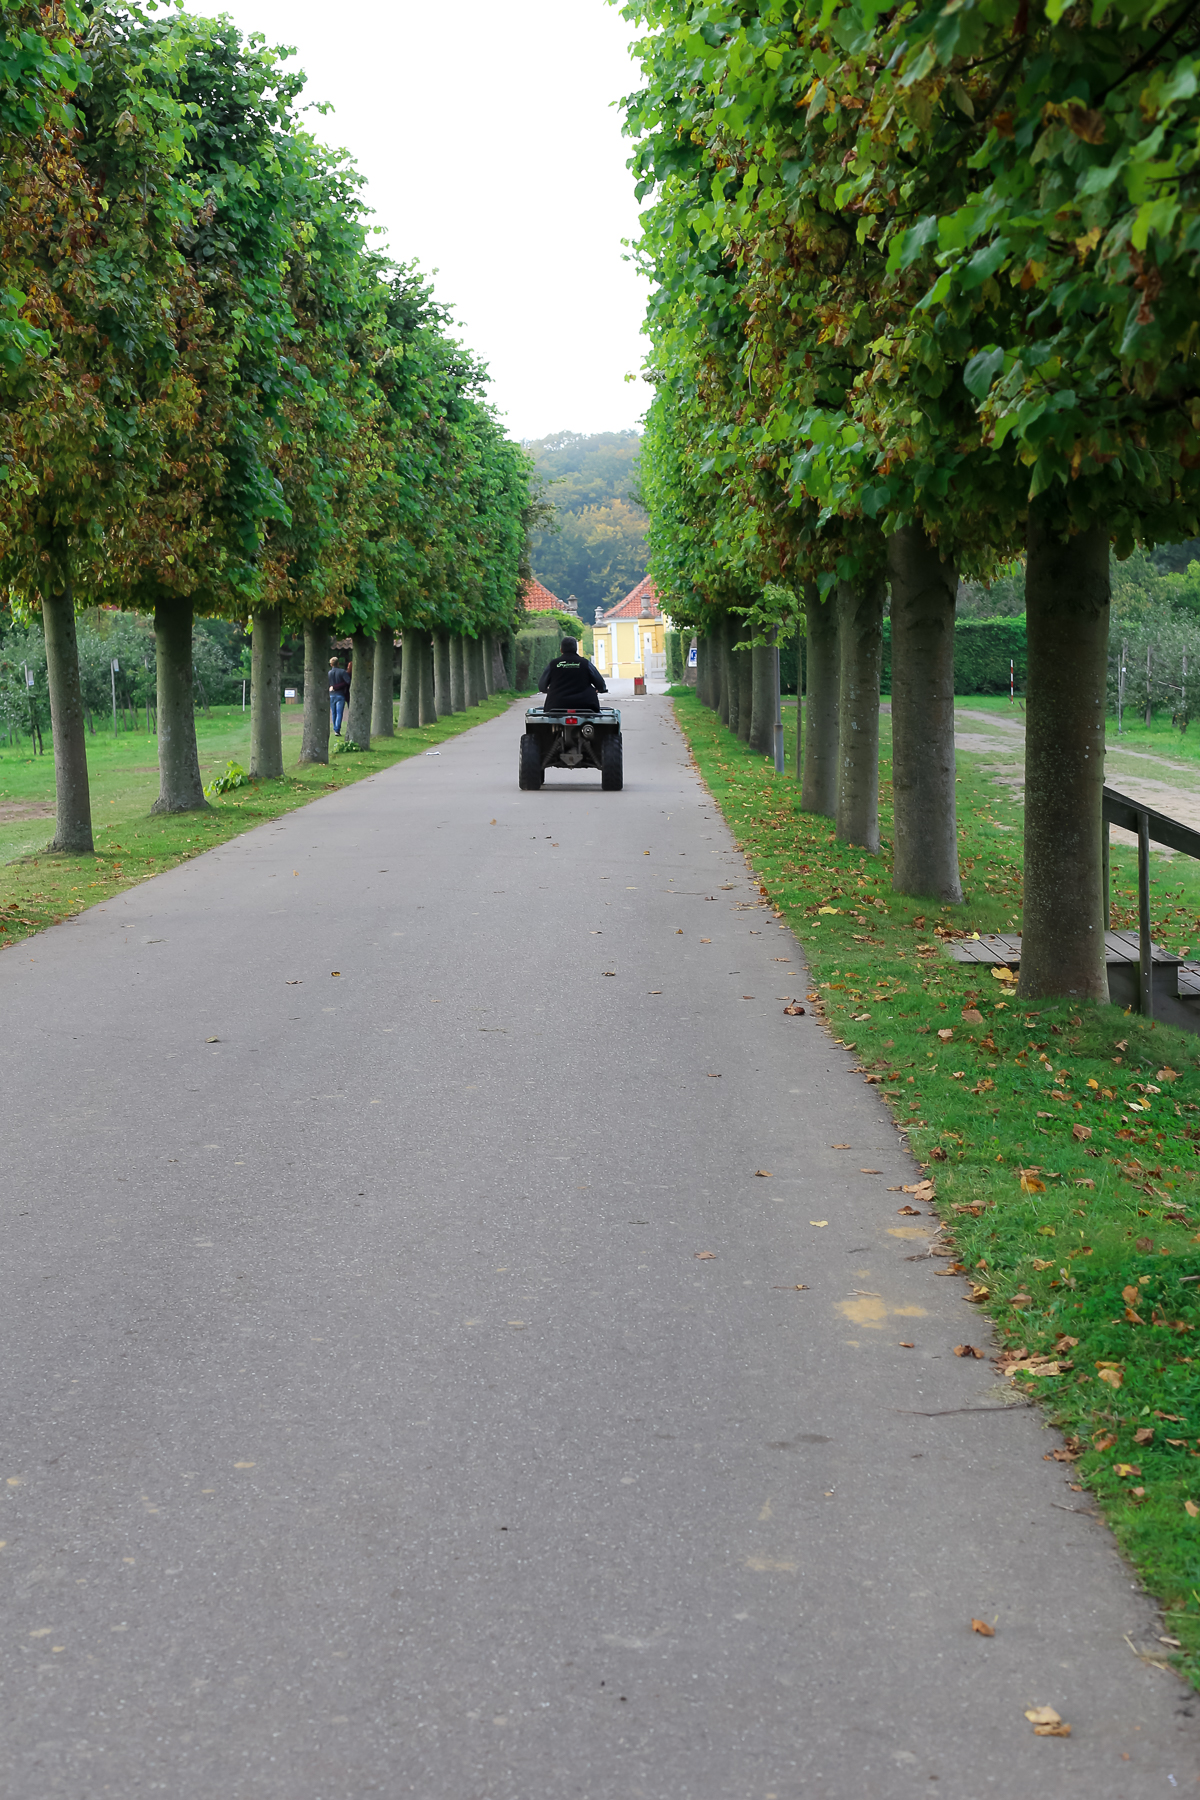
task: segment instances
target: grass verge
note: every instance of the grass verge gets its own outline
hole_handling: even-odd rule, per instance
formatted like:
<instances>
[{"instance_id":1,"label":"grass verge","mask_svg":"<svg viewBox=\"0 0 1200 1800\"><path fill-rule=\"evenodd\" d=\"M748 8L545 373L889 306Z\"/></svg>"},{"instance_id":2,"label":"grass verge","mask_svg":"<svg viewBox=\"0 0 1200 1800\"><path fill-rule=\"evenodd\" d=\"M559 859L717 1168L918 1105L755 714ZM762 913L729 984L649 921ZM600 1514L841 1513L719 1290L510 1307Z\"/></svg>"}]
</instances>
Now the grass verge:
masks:
<instances>
[{"instance_id":1,"label":"grass verge","mask_svg":"<svg viewBox=\"0 0 1200 1800\"><path fill-rule=\"evenodd\" d=\"M673 701L696 764L768 898L803 945L812 983L798 999L823 1014L836 1040L852 1050L933 1180L945 1249L998 1330L1001 1369L1042 1403L1067 1440L1052 1452L1077 1494L1091 1493L1165 1614L1168 1643L1153 1652L1200 1686L1200 1136L1200 1038L1103 1006L1040 1002L1027 1007L986 967L955 964L944 947L954 933L1020 928L1021 844L1019 805L980 755L959 758L960 855L970 898L961 908L914 901L891 893L890 743L885 718L880 771L884 853L876 858L837 842L830 821L801 811L795 782L749 751L691 693ZM1195 864L1162 875L1171 895L1196 894ZM1114 882L1129 886L1129 856L1114 849Z\"/></svg>"},{"instance_id":2,"label":"grass verge","mask_svg":"<svg viewBox=\"0 0 1200 1800\"><path fill-rule=\"evenodd\" d=\"M257 825L425 751L506 710L516 696L498 693L483 705L439 720L436 725L375 739L369 751L332 754L329 765L298 765L301 736L300 708L287 708L283 714L285 775L280 780L255 782L214 799L208 811L156 816L149 811L158 791L157 740L141 733L105 734L89 741L89 764L96 853L87 857L50 854L42 848L53 831L54 772L52 752L36 758L25 749L0 749L0 892L0 947L12 944L181 863ZM249 714L236 707L218 707L196 719L201 763L207 782L230 762L249 763Z\"/></svg>"}]
</instances>

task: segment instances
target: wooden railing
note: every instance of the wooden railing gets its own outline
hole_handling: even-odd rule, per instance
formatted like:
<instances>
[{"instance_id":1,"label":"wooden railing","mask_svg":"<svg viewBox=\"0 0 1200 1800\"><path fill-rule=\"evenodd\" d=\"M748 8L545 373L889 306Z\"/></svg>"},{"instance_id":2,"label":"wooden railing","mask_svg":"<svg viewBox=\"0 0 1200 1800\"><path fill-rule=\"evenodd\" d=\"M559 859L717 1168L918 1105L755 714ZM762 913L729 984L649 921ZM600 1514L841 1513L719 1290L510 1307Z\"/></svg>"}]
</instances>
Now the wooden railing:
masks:
<instances>
[{"instance_id":1,"label":"wooden railing","mask_svg":"<svg viewBox=\"0 0 1200 1800\"><path fill-rule=\"evenodd\" d=\"M1149 844L1153 841L1200 860L1200 832L1121 794L1106 785L1103 790L1104 860L1106 929L1111 926L1110 863L1110 826L1115 825L1136 834L1138 844L1139 984L1139 1011L1148 1018L1153 1012L1149 878Z\"/></svg>"}]
</instances>

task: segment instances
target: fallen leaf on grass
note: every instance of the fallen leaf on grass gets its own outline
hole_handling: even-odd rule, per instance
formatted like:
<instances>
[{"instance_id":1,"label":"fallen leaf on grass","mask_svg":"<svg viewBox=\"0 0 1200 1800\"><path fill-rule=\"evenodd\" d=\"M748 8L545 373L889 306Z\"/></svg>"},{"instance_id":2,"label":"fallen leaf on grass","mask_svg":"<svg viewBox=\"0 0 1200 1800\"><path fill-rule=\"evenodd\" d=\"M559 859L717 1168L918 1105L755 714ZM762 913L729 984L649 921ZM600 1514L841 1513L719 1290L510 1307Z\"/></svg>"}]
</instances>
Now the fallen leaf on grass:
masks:
<instances>
[{"instance_id":1,"label":"fallen leaf on grass","mask_svg":"<svg viewBox=\"0 0 1200 1800\"><path fill-rule=\"evenodd\" d=\"M1076 1141L1081 1142L1091 1138L1092 1134L1092 1128L1077 1123L1072 1126L1072 1136Z\"/></svg>"},{"instance_id":2,"label":"fallen leaf on grass","mask_svg":"<svg viewBox=\"0 0 1200 1800\"><path fill-rule=\"evenodd\" d=\"M983 1016L976 1008L970 1007L962 1008L962 1017L965 1022L971 1024L983 1024Z\"/></svg>"},{"instance_id":3,"label":"fallen leaf on grass","mask_svg":"<svg viewBox=\"0 0 1200 1800\"><path fill-rule=\"evenodd\" d=\"M1022 1191L1028 1193L1037 1193L1045 1191L1045 1183L1033 1175L1021 1174L1019 1184Z\"/></svg>"},{"instance_id":4,"label":"fallen leaf on grass","mask_svg":"<svg viewBox=\"0 0 1200 1800\"><path fill-rule=\"evenodd\" d=\"M1022 1291L1012 1296L1011 1303L1015 1308L1022 1308L1032 1304L1032 1296L1027 1293Z\"/></svg>"},{"instance_id":5,"label":"fallen leaf on grass","mask_svg":"<svg viewBox=\"0 0 1200 1800\"><path fill-rule=\"evenodd\" d=\"M1140 1478L1142 1471L1139 1466L1128 1463L1116 1463L1113 1470L1119 1478L1125 1479L1132 1475Z\"/></svg>"},{"instance_id":6,"label":"fallen leaf on grass","mask_svg":"<svg viewBox=\"0 0 1200 1800\"><path fill-rule=\"evenodd\" d=\"M1032 1258L1032 1265L1036 1271L1041 1272L1054 1266L1052 1259L1048 1259Z\"/></svg>"},{"instance_id":7,"label":"fallen leaf on grass","mask_svg":"<svg viewBox=\"0 0 1200 1800\"><path fill-rule=\"evenodd\" d=\"M1067 1737L1071 1736L1071 1726L1063 1721L1055 1709L1048 1706L1026 1709L1025 1716L1033 1725L1034 1735L1044 1736Z\"/></svg>"},{"instance_id":8,"label":"fallen leaf on grass","mask_svg":"<svg viewBox=\"0 0 1200 1800\"><path fill-rule=\"evenodd\" d=\"M1094 1179L1090 1178L1075 1178L1074 1185L1087 1189L1094 1190L1096 1185Z\"/></svg>"},{"instance_id":9,"label":"fallen leaf on grass","mask_svg":"<svg viewBox=\"0 0 1200 1800\"><path fill-rule=\"evenodd\" d=\"M1157 1071L1157 1079L1169 1082L1173 1082L1179 1078L1179 1073L1169 1066L1165 1066Z\"/></svg>"},{"instance_id":10,"label":"fallen leaf on grass","mask_svg":"<svg viewBox=\"0 0 1200 1800\"><path fill-rule=\"evenodd\" d=\"M954 1346L954 1356L962 1358L973 1358L982 1359L983 1352L969 1343L965 1343Z\"/></svg>"},{"instance_id":11,"label":"fallen leaf on grass","mask_svg":"<svg viewBox=\"0 0 1200 1800\"><path fill-rule=\"evenodd\" d=\"M1140 1289L1136 1286L1128 1285L1122 1291L1122 1297L1128 1307L1141 1299Z\"/></svg>"},{"instance_id":12,"label":"fallen leaf on grass","mask_svg":"<svg viewBox=\"0 0 1200 1800\"><path fill-rule=\"evenodd\" d=\"M699 1260L712 1260L716 1259L716 1253L706 1251L695 1253L695 1258Z\"/></svg>"},{"instance_id":13,"label":"fallen leaf on grass","mask_svg":"<svg viewBox=\"0 0 1200 1800\"><path fill-rule=\"evenodd\" d=\"M1122 1387L1124 1379L1124 1371L1118 1367L1101 1367L1098 1372L1098 1378L1117 1391Z\"/></svg>"},{"instance_id":14,"label":"fallen leaf on grass","mask_svg":"<svg viewBox=\"0 0 1200 1800\"><path fill-rule=\"evenodd\" d=\"M1155 1428L1149 1427L1141 1427L1134 1432L1134 1442L1139 1445L1144 1445L1148 1444L1153 1440Z\"/></svg>"},{"instance_id":15,"label":"fallen leaf on grass","mask_svg":"<svg viewBox=\"0 0 1200 1800\"><path fill-rule=\"evenodd\" d=\"M1184 1509L1188 1516L1195 1518L1200 1516L1200 1507L1192 1500L1189 1499L1184 1502Z\"/></svg>"},{"instance_id":16,"label":"fallen leaf on grass","mask_svg":"<svg viewBox=\"0 0 1200 1800\"><path fill-rule=\"evenodd\" d=\"M951 1041L953 1037L953 1029L947 1027L938 1030L937 1035L942 1043L947 1043Z\"/></svg>"},{"instance_id":17,"label":"fallen leaf on grass","mask_svg":"<svg viewBox=\"0 0 1200 1800\"><path fill-rule=\"evenodd\" d=\"M1104 1430L1093 1435L1093 1445L1098 1453L1102 1453L1111 1448L1117 1441L1116 1434L1110 1431Z\"/></svg>"},{"instance_id":18,"label":"fallen leaf on grass","mask_svg":"<svg viewBox=\"0 0 1200 1800\"><path fill-rule=\"evenodd\" d=\"M972 1632L985 1637L995 1637L994 1627L977 1618L972 1618L970 1624Z\"/></svg>"},{"instance_id":19,"label":"fallen leaf on grass","mask_svg":"<svg viewBox=\"0 0 1200 1800\"><path fill-rule=\"evenodd\" d=\"M1019 978L1013 970L1006 967L994 967L991 972L993 977L1002 982L1015 984Z\"/></svg>"},{"instance_id":20,"label":"fallen leaf on grass","mask_svg":"<svg viewBox=\"0 0 1200 1800\"><path fill-rule=\"evenodd\" d=\"M987 1285L971 1283L971 1292L968 1298L971 1303L982 1303L990 1297L990 1289Z\"/></svg>"}]
</instances>

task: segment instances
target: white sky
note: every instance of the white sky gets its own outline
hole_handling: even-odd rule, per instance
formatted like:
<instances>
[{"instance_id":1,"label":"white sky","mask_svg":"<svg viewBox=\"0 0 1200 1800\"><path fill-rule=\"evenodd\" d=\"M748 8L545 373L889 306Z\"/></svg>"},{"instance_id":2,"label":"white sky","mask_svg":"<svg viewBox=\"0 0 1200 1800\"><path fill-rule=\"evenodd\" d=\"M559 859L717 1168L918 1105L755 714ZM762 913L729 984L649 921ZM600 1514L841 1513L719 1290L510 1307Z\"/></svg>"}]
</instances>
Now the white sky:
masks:
<instances>
[{"instance_id":1,"label":"white sky","mask_svg":"<svg viewBox=\"0 0 1200 1800\"><path fill-rule=\"evenodd\" d=\"M586 432L634 427L649 401L647 385L623 379L642 365L645 284L623 258L621 240L636 235L636 206L619 110L609 104L640 85L626 48L632 30L604 0L463 0L452 6L419 0L237 0L227 5L190 0L195 12L229 15L244 33L261 31L269 43L295 45L308 80L305 99L331 102L333 114L307 116L315 136L349 150L368 179L366 195L391 255L437 271L435 291L456 313L465 343L491 367L491 398L516 438L537 438L562 429Z\"/></svg>"}]
</instances>

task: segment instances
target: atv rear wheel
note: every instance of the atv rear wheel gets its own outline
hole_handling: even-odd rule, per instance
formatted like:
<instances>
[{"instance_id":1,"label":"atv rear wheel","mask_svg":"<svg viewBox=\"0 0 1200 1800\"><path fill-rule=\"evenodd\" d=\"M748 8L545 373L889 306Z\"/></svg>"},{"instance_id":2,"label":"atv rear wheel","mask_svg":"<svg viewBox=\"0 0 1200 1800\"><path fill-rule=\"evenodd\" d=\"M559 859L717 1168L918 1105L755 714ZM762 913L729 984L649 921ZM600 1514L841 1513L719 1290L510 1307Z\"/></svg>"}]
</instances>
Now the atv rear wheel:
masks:
<instances>
[{"instance_id":1,"label":"atv rear wheel","mask_svg":"<svg viewBox=\"0 0 1200 1800\"><path fill-rule=\"evenodd\" d=\"M538 740L535 734L526 731L520 741L519 764L519 786L521 790L534 790L542 788L544 781L544 773Z\"/></svg>"},{"instance_id":2,"label":"atv rear wheel","mask_svg":"<svg viewBox=\"0 0 1200 1800\"><path fill-rule=\"evenodd\" d=\"M621 735L613 735L605 738L601 748L601 762L602 790L607 791L620 791L623 786L623 750Z\"/></svg>"}]
</instances>

